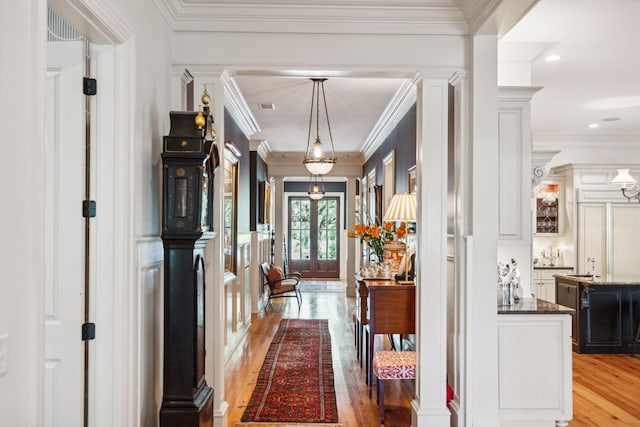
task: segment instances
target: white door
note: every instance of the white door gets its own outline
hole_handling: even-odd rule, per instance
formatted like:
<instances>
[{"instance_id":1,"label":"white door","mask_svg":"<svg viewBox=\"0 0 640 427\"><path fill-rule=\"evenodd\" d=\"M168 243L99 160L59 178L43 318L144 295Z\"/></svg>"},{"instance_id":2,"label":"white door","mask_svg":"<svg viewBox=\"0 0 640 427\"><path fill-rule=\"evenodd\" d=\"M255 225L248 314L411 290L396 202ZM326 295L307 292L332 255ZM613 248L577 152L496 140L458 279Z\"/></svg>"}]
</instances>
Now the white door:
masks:
<instances>
[{"instance_id":1,"label":"white door","mask_svg":"<svg viewBox=\"0 0 640 427\"><path fill-rule=\"evenodd\" d=\"M46 154L47 162L45 239L46 243L45 311L45 376L44 380L45 408L45 426L61 426L68 427L81 426L83 422L83 378L84 364L81 326L83 322L84 296L84 223L82 215L82 202L84 198L84 97L82 93L83 61L83 42L48 42L48 63L47 92L42 100L46 103L47 117Z\"/></svg>"}]
</instances>

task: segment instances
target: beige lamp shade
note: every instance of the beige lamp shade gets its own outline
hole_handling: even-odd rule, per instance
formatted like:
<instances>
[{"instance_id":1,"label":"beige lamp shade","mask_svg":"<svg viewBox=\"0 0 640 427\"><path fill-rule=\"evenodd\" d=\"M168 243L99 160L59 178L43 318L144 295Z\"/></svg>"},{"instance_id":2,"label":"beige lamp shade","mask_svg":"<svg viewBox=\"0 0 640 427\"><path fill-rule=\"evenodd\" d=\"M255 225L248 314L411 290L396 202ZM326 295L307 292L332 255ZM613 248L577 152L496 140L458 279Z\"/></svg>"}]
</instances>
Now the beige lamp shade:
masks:
<instances>
[{"instance_id":1,"label":"beige lamp shade","mask_svg":"<svg viewBox=\"0 0 640 427\"><path fill-rule=\"evenodd\" d=\"M391 200L389 205L386 210L384 217L384 221L398 221L413 222L417 220L416 211L416 198L415 194L395 194Z\"/></svg>"}]
</instances>

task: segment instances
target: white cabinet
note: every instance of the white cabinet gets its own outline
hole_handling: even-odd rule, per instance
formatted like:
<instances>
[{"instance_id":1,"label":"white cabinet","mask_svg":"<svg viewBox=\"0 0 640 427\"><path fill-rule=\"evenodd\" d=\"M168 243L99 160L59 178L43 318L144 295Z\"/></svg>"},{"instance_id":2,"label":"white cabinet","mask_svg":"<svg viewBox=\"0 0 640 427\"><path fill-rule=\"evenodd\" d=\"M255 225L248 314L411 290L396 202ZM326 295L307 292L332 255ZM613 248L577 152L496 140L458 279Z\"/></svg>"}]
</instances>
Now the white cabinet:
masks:
<instances>
[{"instance_id":1,"label":"white cabinet","mask_svg":"<svg viewBox=\"0 0 640 427\"><path fill-rule=\"evenodd\" d=\"M580 203L578 211L578 256L577 260L578 272L587 272L591 270L591 265L585 261L589 257L596 259L595 267L597 274L603 276L610 275L620 278L639 275L638 259L640 259L640 220L640 204L623 203Z\"/></svg>"},{"instance_id":2,"label":"white cabinet","mask_svg":"<svg viewBox=\"0 0 640 427\"><path fill-rule=\"evenodd\" d=\"M553 267L555 268L534 268L533 274L532 287L532 291L537 298L554 303L556 302L555 283L554 275L558 274L563 275L572 274L574 269L570 267L562 268Z\"/></svg>"},{"instance_id":3,"label":"white cabinet","mask_svg":"<svg viewBox=\"0 0 640 427\"><path fill-rule=\"evenodd\" d=\"M567 426L567 420L572 419L572 360L571 337L571 316L567 314L498 314L498 345L499 417L501 427L554 427Z\"/></svg>"}]
</instances>

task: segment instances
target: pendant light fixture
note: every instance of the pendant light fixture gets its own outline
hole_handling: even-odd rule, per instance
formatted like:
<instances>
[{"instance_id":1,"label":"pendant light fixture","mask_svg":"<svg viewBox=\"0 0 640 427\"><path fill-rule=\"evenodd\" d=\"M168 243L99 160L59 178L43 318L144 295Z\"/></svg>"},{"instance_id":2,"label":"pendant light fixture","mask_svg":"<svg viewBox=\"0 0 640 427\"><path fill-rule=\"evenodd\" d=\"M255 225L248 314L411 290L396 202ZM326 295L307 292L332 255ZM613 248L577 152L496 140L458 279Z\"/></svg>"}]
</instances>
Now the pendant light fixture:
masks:
<instances>
[{"instance_id":1,"label":"pendant light fixture","mask_svg":"<svg viewBox=\"0 0 640 427\"><path fill-rule=\"evenodd\" d=\"M321 175L311 175L310 177L308 193L309 197L314 200L319 200L323 198L325 193L323 180Z\"/></svg>"},{"instance_id":2,"label":"pendant light fixture","mask_svg":"<svg viewBox=\"0 0 640 427\"><path fill-rule=\"evenodd\" d=\"M324 88L324 82L328 79L324 78L310 78L313 83L307 147L303 163L312 175L323 175L329 173L336 162L335 152L329 119ZM325 149L320 138L320 96L321 94L324 108L324 115L326 119L326 124L331 146L331 153L325 153ZM312 128L314 121L314 105L315 107L315 128L316 134L314 143L311 143Z\"/></svg>"}]
</instances>

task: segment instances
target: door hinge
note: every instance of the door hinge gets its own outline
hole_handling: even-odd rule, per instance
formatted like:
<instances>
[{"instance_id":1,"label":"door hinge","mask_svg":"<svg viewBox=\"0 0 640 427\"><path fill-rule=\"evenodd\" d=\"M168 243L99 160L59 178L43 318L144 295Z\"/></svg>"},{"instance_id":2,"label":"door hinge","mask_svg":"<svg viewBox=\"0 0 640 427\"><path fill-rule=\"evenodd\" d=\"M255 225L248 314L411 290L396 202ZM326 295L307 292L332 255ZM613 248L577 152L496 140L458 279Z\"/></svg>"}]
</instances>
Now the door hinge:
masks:
<instances>
[{"instance_id":1,"label":"door hinge","mask_svg":"<svg viewBox=\"0 0 640 427\"><path fill-rule=\"evenodd\" d=\"M96 95L97 91L97 80L92 78L84 77L83 80L83 93L88 96L91 96Z\"/></svg>"},{"instance_id":2,"label":"door hinge","mask_svg":"<svg viewBox=\"0 0 640 427\"><path fill-rule=\"evenodd\" d=\"M94 340L95 338L95 323L85 323L83 324L82 325L82 339L83 341Z\"/></svg>"},{"instance_id":3,"label":"door hinge","mask_svg":"<svg viewBox=\"0 0 640 427\"><path fill-rule=\"evenodd\" d=\"M93 200L84 200L83 203L83 217L87 218L91 218L96 216L96 202Z\"/></svg>"}]
</instances>

